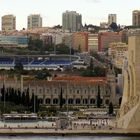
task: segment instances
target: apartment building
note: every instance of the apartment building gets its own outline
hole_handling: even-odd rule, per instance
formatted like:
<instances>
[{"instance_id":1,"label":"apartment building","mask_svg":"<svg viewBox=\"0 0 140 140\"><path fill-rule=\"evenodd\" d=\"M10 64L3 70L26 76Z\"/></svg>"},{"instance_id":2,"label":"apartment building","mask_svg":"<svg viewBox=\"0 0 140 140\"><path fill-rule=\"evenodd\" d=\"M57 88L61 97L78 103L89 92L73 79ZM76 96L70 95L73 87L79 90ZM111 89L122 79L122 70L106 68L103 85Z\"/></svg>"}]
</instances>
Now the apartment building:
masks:
<instances>
[{"instance_id":1,"label":"apartment building","mask_svg":"<svg viewBox=\"0 0 140 140\"><path fill-rule=\"evenodd\" d=\"M38 14L32 14L34 15L29 15L28 18L28 24L27 22L28 26L28 29L38 28L42 27L42 17Z\"/></svg>"},{"instance_id":2,"label":"apartment building","mask_svg":"<svg viewBox=\"0 0 140 140\"><path fill-rule=\"evenodd\" d=\"M63 31L64 31L67 32L65 31L72 32L81 31L82 27L82 15L78 13L75 11L67 11L63 13L62 16L62 27Z\"/></svg>"},{"instance_id":3,"label":"apartment building","mask_svg":"<svg viewBox=\"0 0 140 140\"><path fill-rule=\"evenodd\" d=\"M13 15L6 15L2 16L2 27L1 25L2 31L12 31L16 30L16 17Z\"/></svg>"}]
</instances>

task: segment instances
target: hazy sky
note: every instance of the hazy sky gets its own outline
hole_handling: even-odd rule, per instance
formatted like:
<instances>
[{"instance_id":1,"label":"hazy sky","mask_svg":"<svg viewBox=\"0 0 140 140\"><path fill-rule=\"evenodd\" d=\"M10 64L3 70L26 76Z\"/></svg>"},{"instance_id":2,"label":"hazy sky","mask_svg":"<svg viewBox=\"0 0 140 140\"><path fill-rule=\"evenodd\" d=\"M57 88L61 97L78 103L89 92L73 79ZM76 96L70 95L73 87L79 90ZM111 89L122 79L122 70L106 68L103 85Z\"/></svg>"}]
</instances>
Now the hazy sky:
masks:
<instances>
[{"instance_id":1,"label":"hazy sky","mask_svg":"<svg viewBox=\"0 0 140 140\"><path fill-rule=\"evenodd\" d=\"M23 27L27 28L27 16L31 14L39 14L42 16L43 20L43 26L51 26L55 25L62 24L62 13L66 11L67 10L71 10L76 11L81 14L82 14L82 20L83 24L87 23L88 24L100 25L100 22L107 21L108 17L108 14L113 13L117 14L117 23L123 25L131 25L132 23L132 11L136 9L140 10L140 0L0 0L0 23L1 21L1 17L4 15L8 14L12 14L16 16L16 21L17 29L22 29ZM1 24L0 27L1 29Z\"/></svg>"}]
</instances>

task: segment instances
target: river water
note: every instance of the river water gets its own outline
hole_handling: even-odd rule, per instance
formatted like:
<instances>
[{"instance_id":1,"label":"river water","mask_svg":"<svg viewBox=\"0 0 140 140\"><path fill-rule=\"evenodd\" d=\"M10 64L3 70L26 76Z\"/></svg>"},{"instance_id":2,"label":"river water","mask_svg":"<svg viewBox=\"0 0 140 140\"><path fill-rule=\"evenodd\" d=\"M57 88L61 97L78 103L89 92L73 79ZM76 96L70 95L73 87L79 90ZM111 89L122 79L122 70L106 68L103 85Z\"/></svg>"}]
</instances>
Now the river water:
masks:
<instances>
[{"instance_id":1,"label":"river water","mask_svg":"<svg viewBox=\"0 0 140 140\"><path fill-rule=\"evenodd\" d=\"M3 136L5 137L1 136L0 139L1 140L140 140L140 137L123 137L119 136L115 137L107 136L67 136L63 137L59 136Z\"/></svg>"}]
</instances>

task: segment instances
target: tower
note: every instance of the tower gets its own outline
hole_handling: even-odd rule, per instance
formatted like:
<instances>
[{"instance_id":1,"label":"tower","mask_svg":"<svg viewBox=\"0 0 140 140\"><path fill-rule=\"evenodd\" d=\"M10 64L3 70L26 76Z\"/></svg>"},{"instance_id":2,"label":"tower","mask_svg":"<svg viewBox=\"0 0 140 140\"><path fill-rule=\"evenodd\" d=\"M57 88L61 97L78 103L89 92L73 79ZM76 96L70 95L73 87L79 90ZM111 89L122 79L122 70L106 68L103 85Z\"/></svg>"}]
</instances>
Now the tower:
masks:
<instances>
[{"instance_id":1,"label":"tower","mask_svg":"<svg viewBox=\"0 0 140 140\"><path fill-rule=\"evenodd\" d=\"M140 75L139 71L140 67L140 47L140 32L138 31L139 32L134 32L129 35L128 46L128 63L126 68L124 71L124 85L123 96L120 110L119 110L117 118L117 125L119 128L132 129L140 129L140 91Z\"/></svg>"},{"instance_id":2,"label":"tower","mask_svg":"<svg viewBox=\"0 0 140 140\"><path fill-rule=\"evenodd\" d=\"M110 67L108 72L107 75L107 80L110 92L110 102L112 102L114 106L115 105L117 104L116 99L116 78L115 74L114 67L111 69Z\"/></svg>"}]
</instances>

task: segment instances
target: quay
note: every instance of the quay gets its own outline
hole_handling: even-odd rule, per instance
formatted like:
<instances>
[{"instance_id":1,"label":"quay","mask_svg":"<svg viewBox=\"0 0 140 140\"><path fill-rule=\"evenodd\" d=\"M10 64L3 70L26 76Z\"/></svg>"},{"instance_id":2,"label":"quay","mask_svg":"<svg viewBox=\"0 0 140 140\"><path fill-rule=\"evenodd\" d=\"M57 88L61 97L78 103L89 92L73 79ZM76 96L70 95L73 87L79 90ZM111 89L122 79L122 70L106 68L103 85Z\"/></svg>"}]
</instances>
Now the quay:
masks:
<instances>
[{"instance_id":1,"label":"quay","mask_svg":"<svg viewBox=\"0 0 140 140\"><path fill-rule=\"evenodd\" d=\"M101 130L103 129L97 130L90 130L86 129L82 130L70 130L66 129L62 130L58 129L59 130L55 129L51 129L39 128L0 128L0 136L16 136L29 135L34 136L38 135L51 136L140 136L140 130L133 130L117 129L107 129Z\"/></svg>"}]
</instances>

